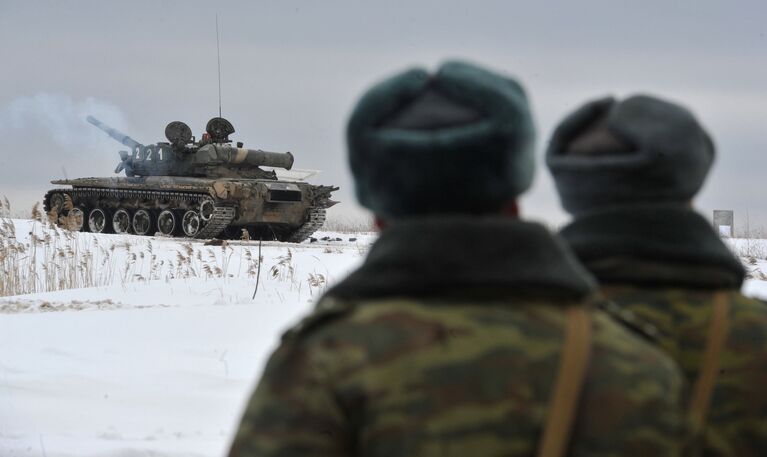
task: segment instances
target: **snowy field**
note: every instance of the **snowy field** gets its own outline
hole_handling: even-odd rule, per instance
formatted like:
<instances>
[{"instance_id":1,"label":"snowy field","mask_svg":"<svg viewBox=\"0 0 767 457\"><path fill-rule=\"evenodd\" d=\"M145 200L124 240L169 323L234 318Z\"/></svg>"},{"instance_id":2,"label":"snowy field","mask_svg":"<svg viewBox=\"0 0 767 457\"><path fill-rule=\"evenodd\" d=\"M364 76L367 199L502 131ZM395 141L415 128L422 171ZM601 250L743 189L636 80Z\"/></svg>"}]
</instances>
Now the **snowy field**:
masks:
<instances>
[{"instance_id":1,"label":"snowy field","mask_svg":"<svg viewBox=\"0 0 767 457\"><path fill-rule=\"evenodd\" d=\"M98 286L0 298L0 456L219 456L225 452L242 408L267 357L276 344L281 333L310 309L319 294L360 263L375 235L319 233L314 237L333 239L302 244L264 243L258 292L252 299L258 271L258 242L234 242L223 247L170 239L66 233L44 229L40 223L12 220L20 254L13 264L0 259L6 280L15 275L23 287L37 290L72 283ZM42 269L50 257L57 266L54 273ZM36 279L25 274L31 267L39 270Z\"/></svg>"},{"instance_id":2,"label":"snowy field","mask_svg":"<svg viewBox=\"0 0 767 457\"><path fill-rule=\"evenodd\" d=\"M162 238L77 234L47 229L40 222L6 220L0 228L1 251L12 254L0 259L5 288L32 293L0 298L0 456L88 457L177 456L220 456L225 452L245 401L281 333L311 308L318 295L360 263L375 235L369 234L318 233L315 237L331 239L299 244L263 243L260 275L257 242L233 242L220 247ZM745 288L746 293L767 298L766 241L728 240L734 250L743 256L751 276ZM258 276L259 286L256 297L252 298Z\"/></svg>"}]
</instances>

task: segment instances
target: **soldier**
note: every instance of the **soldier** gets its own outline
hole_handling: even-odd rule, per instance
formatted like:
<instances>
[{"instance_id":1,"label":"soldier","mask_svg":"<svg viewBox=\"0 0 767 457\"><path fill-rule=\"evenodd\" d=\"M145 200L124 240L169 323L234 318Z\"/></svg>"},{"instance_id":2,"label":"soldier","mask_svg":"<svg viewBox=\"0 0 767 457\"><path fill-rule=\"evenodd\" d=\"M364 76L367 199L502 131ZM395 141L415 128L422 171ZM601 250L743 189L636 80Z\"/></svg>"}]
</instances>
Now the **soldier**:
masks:
<instances>
[{"instance_id":1,"label":"soldier","mask_svg":"<svg viewBox=\"0 0 767 457\"><path fill-rule=\"evenodd\" d=\"M681 375L670 358L590 305L596 285L561 242L540 225L517 220L516 197L530 186L534 170L534 127L524 91L516 81L465 63L449 62L433 74L421 69L406 71L377 84L361 98L350 119L347 132L349 159L359 202L373 211L382 230L362 266L322 297L313 313L284 335L246 409L229 455L234 456L563 456L677 456L680 439Z\"/></svg>"},{"instance_id":2,"label":"soldier","mask_svg":"<svg viewBox=\"0 0 767 457\"><path fill-rule=\"evenodd\" d=\"M745 275L743 267L704 218L691 209L691 200L702 186L714 158L714 144L688 109L648 96L634 96L619 102L611 98L592 101L568 116L556 129L547 152L547 163L555 179L564 208L574 215L574 221L560 232L584 264L601 281L603 295L658 328L660 346L678 362L692 388L688 406L699 447L704 447L704 456L767 456L767 391L763 388L767 377L767 306L738 293Z\"/></svg>"}]
</instances>

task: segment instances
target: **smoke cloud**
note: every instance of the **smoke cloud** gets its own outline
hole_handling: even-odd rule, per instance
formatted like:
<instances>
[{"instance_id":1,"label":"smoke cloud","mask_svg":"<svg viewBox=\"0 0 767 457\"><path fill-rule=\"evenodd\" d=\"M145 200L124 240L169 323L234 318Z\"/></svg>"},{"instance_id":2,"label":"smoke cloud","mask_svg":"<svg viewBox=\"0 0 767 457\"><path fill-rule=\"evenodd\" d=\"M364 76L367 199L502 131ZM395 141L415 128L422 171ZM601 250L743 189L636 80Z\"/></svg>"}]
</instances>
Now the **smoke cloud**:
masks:
<instances>
[{"instance_id":1,"label":"smoke cloud","mask_svg":"<svg viewBox=\"0 0 767 457\"><path fill-rule=\"evenodd\" d=\"M3 185L2 196L7 196L17 208L27 208L35 201L41 199L45 191L52 187L50 180L94 176L114 176L112 171L119 160L116 153L121 147L106 135L85 121L85 117L89 114L116 128L129 130L122 111L111 103L91 97L79 99L63 94L41 92L31 96L17 97L4 106L0 106L0 137L13 146L8 153L0 154L0 181Z\"/></svg>"},{"instance_id":2,"label":"smoke cloud","mask_svg":"<svg viewBox=\"0 0 767 457\"><path fill-rule=\"evenodd\" d=\"M114 105L92 97L76 100L67 95L42 92L34 95L16 98L0 111L0 133L22 134L47 135L62 149L58 153L80 151L84 148L93 149L105 146L116 146L105 135L85 122L85 116L91 115L110 125L125 129L127 124L121 110Z\"/></svg>"}]
</instances>

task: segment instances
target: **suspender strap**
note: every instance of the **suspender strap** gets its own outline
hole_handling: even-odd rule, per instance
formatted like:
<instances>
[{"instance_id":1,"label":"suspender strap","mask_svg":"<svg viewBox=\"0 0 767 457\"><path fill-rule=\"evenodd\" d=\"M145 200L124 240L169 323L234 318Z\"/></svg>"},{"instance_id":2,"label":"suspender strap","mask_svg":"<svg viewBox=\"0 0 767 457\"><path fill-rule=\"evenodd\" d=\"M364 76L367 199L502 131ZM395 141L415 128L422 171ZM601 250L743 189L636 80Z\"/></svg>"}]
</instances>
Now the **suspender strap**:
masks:
<instances>
[{"instance_id":1,"label":"suspender strap","mask_svg":"<svg viewBox=\"0 0 767 457\"><path fill-rule=\"evenodd\" d=\"M690 410L692 425L695 433L701 433L706 422L712 397L720 370L721 353L725 344L729 327L729 312L730 304L726 292L716 292L714 299L712 317L708 334L704 356L699 376L695 383L692 395Z\"/></svg>"},{"instance_id":2,"label":"suspender strap","mask_svg":"<svg viewBox=\"0 0 767 457\"><path fill-rule=\"evenodd\" d=\"M584 306L570 306L567 311L567 317L563 349L558 373L548 409L547 417L542 436L538 448L538 457L563 457L567 450L580 396L585 379L590 354L592 329L591 320L588 309Z\"/></svg>"}]
</instances>

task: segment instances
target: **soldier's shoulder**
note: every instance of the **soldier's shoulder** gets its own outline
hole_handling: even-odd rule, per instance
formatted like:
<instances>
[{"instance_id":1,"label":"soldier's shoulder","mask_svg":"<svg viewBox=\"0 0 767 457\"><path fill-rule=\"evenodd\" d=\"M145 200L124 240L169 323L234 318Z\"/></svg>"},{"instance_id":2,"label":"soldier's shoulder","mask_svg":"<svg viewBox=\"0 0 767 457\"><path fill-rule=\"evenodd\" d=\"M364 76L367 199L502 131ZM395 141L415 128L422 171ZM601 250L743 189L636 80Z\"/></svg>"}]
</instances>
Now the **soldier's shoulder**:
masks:
<instances>
[{"instance_id":1,"label":"soldier's shoulder","mask_svg":"<svg viewBox=\"0 0 767 457\"><path fill-rule=\"evenodd\" d=\"M760 298L748 296L739 292L735 294L735 301L736 306L741 306L749 308L757 313L763 313L767 316L767 301Z\"/></svg>"},{"instance_id":2,"label":"soldier's shoulder","mask_svg":"<svg viewBox=\"0 0 767 457\"><path fill-rule=\"evenodd\" d=\"M349 316L357 308L357 304L354 300L343 299L331 296L325 296L319 300L313 310L296 324L283 333L282 338L283 343L296 340L305 337L323 327Z\"/></svg>"},{"instance_id":3,"label":"soldier's shoulder","mask_svg":"<svg viewBox=\"0 0 767 457\"><path fill-rule=\"evenodd\" d=\"M733 332L739 335L747 335L752 342L759 340L765 345L767 345L767 303L759 299L753 298L737 293L732 301L731 322L730 324L733 328Z\"/></svg>"},{"instance_id":4,"label":"soldier's shoulder","mask_svg":"<svg viewBox=\"0 0 767 457\"><path fill-rule=\"evenodd\" d=\"M659 344L660 331L656 326L639 317L633 312L622 307L612 300L604 298L598 298L595 303L598 310L602 311L606 315L613 321L619 324L633 334L650 343L655 344Z\"/></svg>"},{"instance_id":5,"label":"soldier's shoulder","mask_svg":"<svg viewBox=\"0 0 767 457\"><path fill-rule=\"evenodd\" d=\"M630 390L650 385L658 386L658 392L678 392L683 383L683 374L670 355L664 351L659 337L660 331L631 312L612 302L601 302L598 308L599 312L595 320L597 325L590 368L593 379L600 379L600 384L609 390L619 385ZM648 401L654 396L644 391L642 395L634 397L634 401L641 403ZM655 398L659 401L678 401L677 397L666 399Z\"/></svg>"}]
</instances>

